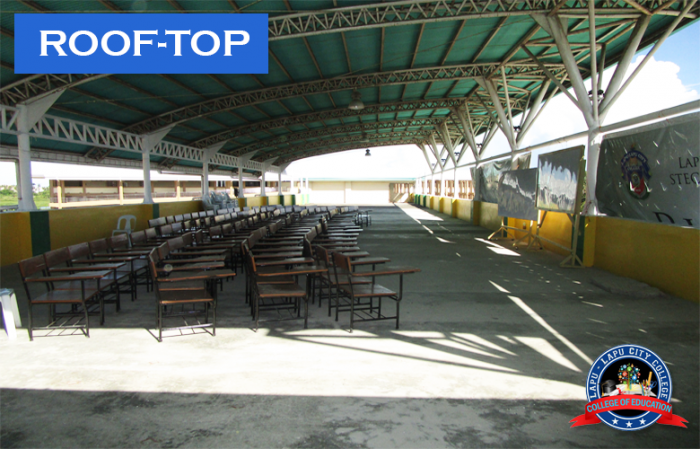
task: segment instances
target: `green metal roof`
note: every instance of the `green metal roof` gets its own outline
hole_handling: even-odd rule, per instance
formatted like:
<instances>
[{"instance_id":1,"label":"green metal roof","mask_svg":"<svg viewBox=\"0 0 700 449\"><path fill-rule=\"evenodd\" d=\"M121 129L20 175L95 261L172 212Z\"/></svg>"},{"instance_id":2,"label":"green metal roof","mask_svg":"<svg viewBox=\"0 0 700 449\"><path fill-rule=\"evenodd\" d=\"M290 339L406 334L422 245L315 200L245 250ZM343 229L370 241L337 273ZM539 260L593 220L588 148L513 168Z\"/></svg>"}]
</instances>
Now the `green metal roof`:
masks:
<instances>
[{"instance_id":1,"label":"green metal roof","mask_svg":"<svg viewBox=\"0 0 700 449\"><path fill-rule=\"evenodd\" d=\"M277 165L306 157L350 149L425 141L443 120L454 135L461 134L460 124L450 116L454 108L468 109L476 134L484 134L495 122L494 104L475 77L495 80L503 104L507 101L500 74L505 71L513 116L531 107L539 89L548 81L544 73L527 52L533 55L566 86L570 86L560 53L549 34L532 16L559 13L583 79L590 75L590 59L588 5L580 1L510 0L506 2L447 0L372 1L350 0L238 0L234 1L172 0L130 1L2 0L0 19L0 102L10 106L62 85L69 88L50 109L48 114L141 134L174 124L165 140L201 148L220 142L226 142L220 152L239 156L256 150L252 159L263 162L277 156ZM269 73L265 75L113 75L99 77L79 74L71 79L58 75L52 79L14 74L14 14L35 12L168 13L176 12L267 13L270 19ZM595 2L595 35L598 42L598 62L607 67L619 61L636 22L649 13L652 17L639 48L654 42L688 3L684 1L635 0ZM99 161L108 158L138 159L135 153L35 138L31 146L51 151L70 152ZM154 156L152 162L163 167L198 166L194 162ZM353 89L359 90L366 108L362 111L347 110ZM696 3L679 26L695 21L699 10ZM16 136L2 133L0 144L16 146ZM548 83L549 93L557 88Z\"/></svg>"}]
</instances>

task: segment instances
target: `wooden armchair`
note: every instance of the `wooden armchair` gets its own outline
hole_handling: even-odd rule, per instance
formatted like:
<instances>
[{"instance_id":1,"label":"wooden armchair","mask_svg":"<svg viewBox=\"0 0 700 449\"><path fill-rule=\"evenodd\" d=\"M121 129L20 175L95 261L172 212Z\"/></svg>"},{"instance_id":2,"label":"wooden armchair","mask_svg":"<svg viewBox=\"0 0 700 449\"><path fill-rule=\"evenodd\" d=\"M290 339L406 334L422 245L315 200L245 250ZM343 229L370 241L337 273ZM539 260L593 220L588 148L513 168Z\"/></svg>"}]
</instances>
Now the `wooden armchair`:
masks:
<instances>
[{"instance_id":1,"label":"wooden armchair","mask_svg":"<svg viewBox=\"0 0 700 449\"><path fill-rule=\"evenodd\" d=\"M115 304L117 311L120 311L120 295L119 282L124 282L124 278L127 277L124 273L118 273L118 269L125 264L121 262L109 262L85 266L86 265L73 266L72 262L72 258L68 248L60 248L60 249L49 251L43 255L45 264L45 273L50 277L59 277L63 278L67 274L81 275L86 276L91 272L107 272L107 274L97 279L93 279L93 283L88 283L88 287L97 289L100 295L100 301L102 305L107 303ZM53 289L58 290L77 290L82 288L83 281L74 280L63 281L53 281ZM104 309L101 305L101 325L104 321Z\"/></svg>"},{"instance_id":2,"label":"wooden armchair","mask_svg":"<svg viewBox=\"0 0 700 449\"><path fill-rule=\"evenodd\" d=\"M109 274L109 271L94 271L46 277L46 264L44 256L40 255L19 262L19 269L27 296L28 306L28 324L27 328L30 341L34 338L33 330L48 330L50 334L57 330L59 335L63 335L66 330L80 330L85 336L89 338L89 314L95 314L96 307L103 321L104 311L100 291L100 280ZM35 327L34 318L34 309L36 305L48 305L49 324L44 327ZM45 284L46 292L35 295L29 285L34 283ZM56 289L57 283L65 287L70 284L73 288Z\"/></svg>"},{"instance_id":3,"label":"wooden armchair","mask_svg":"<svg viewBox=\"0 0 700 449\"><path fill-rule=\"evenodd\" d=\"M206 281L211 278L206 272L200 273L169 273L159 268L160 259L157 249L153 249L148 256L149 265L154 283L157 309L156 324L158 331L158 341L162 343L163 331L174 330L191 330L194 334L198 328L214 336L216 335L216 296L207 288ZM164 322L173 318L180 318L184 324L180 326L165 327ZM199 321L204 315L204 322Z\"/></svg>"},{"instance_id":4,"label":"wooden armchair","mask_svg":"<svg viewBox=\"0 0 700 449\"><path fill-rule=\"evenodd\" d=\"M335 295L336 321L340 312L350 312L350 332L352 332L355 322L389 320L395 320L397 330L399 326L399 305L403 294L395 292L372 281L369 283L357 281L357 274L353 273L351 258L335 251L332 256L333 262L333 269L337 294ZM396 316L386 316L382 314L382 302L384 298L395 301L396 307ZM403 282L401 276L401 292ZM363 273L365 275L372 275L370 273Z\"/></svg>"}]
</instances>

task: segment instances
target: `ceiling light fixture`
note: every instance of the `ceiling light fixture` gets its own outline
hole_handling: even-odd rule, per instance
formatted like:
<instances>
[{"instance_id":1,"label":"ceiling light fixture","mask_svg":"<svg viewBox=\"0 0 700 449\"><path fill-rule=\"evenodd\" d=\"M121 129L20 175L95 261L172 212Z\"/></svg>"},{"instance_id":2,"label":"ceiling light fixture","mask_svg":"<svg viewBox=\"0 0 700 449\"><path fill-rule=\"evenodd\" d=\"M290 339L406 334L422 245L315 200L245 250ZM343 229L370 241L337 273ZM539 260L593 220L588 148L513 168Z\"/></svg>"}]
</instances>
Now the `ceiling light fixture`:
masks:
<instances>
[{"instance_id":1,"label":"ceiling light fixture","mask_svg":"<svg viewBox=\"0 0 700 449\"><path fill-rule=\"evenodd\" d=\"M361 98L361 93L356 90L353 90L352 95L352 100L348 106L349 110L360 110L364 109L365 106Z\"/></svg>"}]
</instances>

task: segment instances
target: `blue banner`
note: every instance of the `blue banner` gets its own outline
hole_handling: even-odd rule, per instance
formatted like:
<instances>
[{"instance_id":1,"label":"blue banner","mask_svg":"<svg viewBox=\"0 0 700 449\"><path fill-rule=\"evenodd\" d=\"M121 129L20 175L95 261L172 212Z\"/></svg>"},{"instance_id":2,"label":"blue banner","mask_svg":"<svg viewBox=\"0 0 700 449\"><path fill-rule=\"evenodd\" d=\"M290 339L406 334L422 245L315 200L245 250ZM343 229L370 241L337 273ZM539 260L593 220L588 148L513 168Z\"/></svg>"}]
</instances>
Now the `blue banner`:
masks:
<instances>
[{"instance_id":1,"label":"blue banner","mask_svg":"<svg viewBox=\"0 0 700 449\"><path fill-rule=\"evenodd\" d=\"M15 14L15 72L25 74L58 74L79 73L102 74L268 74L268 14Z\"/></svg>"}]
</instances>

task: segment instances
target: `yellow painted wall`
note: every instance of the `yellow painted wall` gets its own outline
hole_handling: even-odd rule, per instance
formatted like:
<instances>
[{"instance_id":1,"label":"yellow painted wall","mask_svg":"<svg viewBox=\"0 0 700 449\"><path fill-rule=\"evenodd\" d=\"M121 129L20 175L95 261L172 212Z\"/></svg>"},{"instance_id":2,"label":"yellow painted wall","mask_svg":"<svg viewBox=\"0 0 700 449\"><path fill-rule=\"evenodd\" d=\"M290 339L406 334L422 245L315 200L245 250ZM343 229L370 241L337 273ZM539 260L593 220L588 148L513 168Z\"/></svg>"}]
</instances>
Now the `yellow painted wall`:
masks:
<instances>
[{"instance_id":1,"label":"yellow painted wall","mask_svg":"<svg viewBox=\"0 0 700 449\"><path fill-rule=\"evenodd\" d=\"M452 215L452 198L446 197L441 197L440 200L440 212L450 215Z\"/></svg>"},{"instance_id":2,"label":"yellow painted wall","mask_svg":"<svg viewBox=\"0 0 700 449\"><path fill-rule=\"evenodd\" d=\"M572 223L566 214L562 213L558 213L548 212L540 231L540 235L570 249L571 245ZM530 225L529 221L517 219L509 218L508 225L520 229L526 229L522 232L514 231L509 231L509 237L518 239L522 237L526 234L526 230ZM559 254L566 255L570 254L570 252L548 242L542 240L543 248ZM532 232L536 233L536 227Z\"/></svg>"},{"instance_id":3,"label":"yellow painted wall","mask_svg":"<svg viewBox=\"0 0 700 449\"><path fill-rule=\"evenodd\" d=\"M32 248L30 224L30 214L26 212L8 212L0 214L0 266L3 266L16 263L24 259L32 257Z\"/></svg>"},{"instance_id":4,"label":"yellow painted wall","mask_svg":"<svg viewBox=\"0 0 700 449\"><path fill-rule=\"evenodd\" d=\"M159 213L161 217L164 217L174 215L179 215L187 213L197 212L203 210L202 202L198 200L196 201L183 201L177 202L159 203Z\"/></svg>"},{"instance_id":5,"label":"yellow painted wall","mask_svg":"<svg viewBox=\"0 0 700 449\"><path fill-rule=\"evenodd\" d=\"M453 200L452 207L452 216L466 221L473 221L472 208L473 202L469 200L459 199Z\"/></svg>"},{"instance_id":6,"label":"yellow painted wall","mask_svg":"<svg viewBox=\"0 0 700 449\"><path fill-rule=\"evenodd\" d=\"M268 200L268 205L278 205L280 204L279 197L278 195L272 195L274 196L269 196L267 200Z\"/></svg>"},{"instance_id":7,"label":"yellow painted wall","mask_svg":"<svg viewBox=\"0 0 700 449\"><path fill-rule=\"evenodd\" d=\"M501 217L498 216L498 208L497 204L491 203L479 202L480 212L480 217L479 224L480 226L490 230L496 230L500 228L501 224Z\"/></svg>"},{"instance_id":8,"label":"yellow painted wall","mask_svg":"<svg viewBox=\"0 0 700 449\"><path fill-rule=\"evenodd\" d=\"M117 224L118 218L123 215L134 215L137 219L136 230L147 229L149 219L153 218L152 205L148 204L138 205L93 207L49 211L49 221L51 244L52 250L80 243L102 238L110 237Z\"/></svg>"},{"instance_id":9,"label":"yellow painted wall","mask_svg":"<svg viewBox=\"0 0 700 449\"><path fill-rule=\"evenodd\" d=\"M595 233L595 266L619 275L639 280L667 292L696 302L700 301L700 230L687 228L606 217L597 217Z\"/></svg>"}]
</instances>

